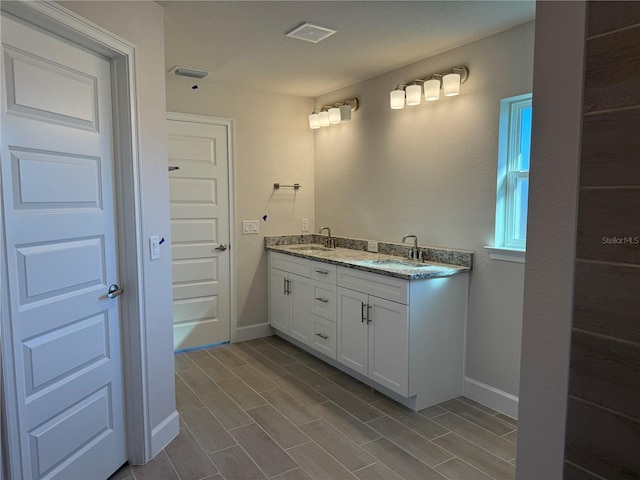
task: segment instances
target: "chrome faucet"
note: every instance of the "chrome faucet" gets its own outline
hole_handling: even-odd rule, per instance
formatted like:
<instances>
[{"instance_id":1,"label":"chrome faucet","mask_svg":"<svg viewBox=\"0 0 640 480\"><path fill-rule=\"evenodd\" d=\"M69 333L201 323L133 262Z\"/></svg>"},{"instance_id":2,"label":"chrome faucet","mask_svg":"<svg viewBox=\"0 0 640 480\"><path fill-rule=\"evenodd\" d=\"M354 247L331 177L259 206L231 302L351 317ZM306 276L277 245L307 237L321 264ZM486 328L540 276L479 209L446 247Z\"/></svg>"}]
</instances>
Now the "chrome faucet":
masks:
<instances>
[{"instance_id":1,"label":"chrome faucet","mask_svg":"<svg viewBox=\"0 0 640 480\"><path fill-rule=\"evenodd\" d=\"M412 238L414 241L414 245L413 247L409 252L408 258L415 259L419 260L421 256L421 253L418 248L418 241L417 236L412 234L407 234L409 235L404 235L402 239L402 243L406 243L406 240Z\"/></svg>"},{"instance_id":2,"label":"chrome faucet","mask_svg":"<svg viewBox=\"0 0 640 480\"><path fill-rule=\"evenodd\" d=\"M321 227L318 234L322 234L323 230L327 230L328 235L326 240L325 243L326 247L331 248L335 248L335 241L331 236L331 231L330 227Z\"/></svg>"}]
</instances>

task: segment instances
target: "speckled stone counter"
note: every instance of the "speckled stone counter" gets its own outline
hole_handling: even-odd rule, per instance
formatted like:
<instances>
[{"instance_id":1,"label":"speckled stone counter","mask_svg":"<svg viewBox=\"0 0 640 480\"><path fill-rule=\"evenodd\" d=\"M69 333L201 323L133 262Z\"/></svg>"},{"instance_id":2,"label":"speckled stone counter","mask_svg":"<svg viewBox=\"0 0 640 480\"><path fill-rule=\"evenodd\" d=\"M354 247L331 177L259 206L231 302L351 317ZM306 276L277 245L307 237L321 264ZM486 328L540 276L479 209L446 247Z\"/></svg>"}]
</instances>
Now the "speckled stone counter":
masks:
<instances>
[{"instance_id":1,"label":"speckled stone counter","mask_svg":"<svg viewBox=\"0 0 640 480\"><path fill-rule=\"evenodd\" d=\"M337 249L328 249L323 246L326 236L314 234L302 235L270 236L265 237L265 248L268 250L336 265L408 280L424 279L454 275L471 271L473 253L466 251L439 249L420 246L424 256L424 262L413 261L406 258L411 245L393 244L378 242L379 254L366 251L368 241L341 237L334 237Z\"/></svg>"}]
</instances>

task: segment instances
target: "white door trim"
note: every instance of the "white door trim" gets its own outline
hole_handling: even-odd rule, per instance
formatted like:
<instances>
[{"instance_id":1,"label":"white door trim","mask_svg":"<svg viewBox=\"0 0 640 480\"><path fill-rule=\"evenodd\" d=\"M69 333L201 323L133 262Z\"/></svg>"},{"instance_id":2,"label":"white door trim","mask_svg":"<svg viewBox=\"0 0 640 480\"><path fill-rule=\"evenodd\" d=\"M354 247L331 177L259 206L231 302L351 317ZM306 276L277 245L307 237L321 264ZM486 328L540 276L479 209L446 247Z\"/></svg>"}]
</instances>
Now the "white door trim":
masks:
<instances>
[{"instance_id":1,"label":"white door trim","mask_svg":"<svg viewBox=\"0 0 640 480\"><path fill-rule=\"evenodd\" d=\"M235 239L235 190L234 186L235 182L235 176L234 161L235 155L234 132L234 120L230 119L192 114L173 112L167 112L167 120L177 121L225 126L227 130L228 160L228 194L229 198L228 207L229 222L230 268L229 280L230 284L229 306L230 340L232 343L236 341L237 325L236 258L237 245Z\"/></svg>"},{"instance_id":2,"label":"white door trim","mask_svg":"<svg viewBox=\"0 0 640 480\"><path fill-rule=\"evenodd\" d=\"M112 97L114 112L114 141L117 232L120 256L119 260L120 278L127 291L121 302L122 344L123 355L127 450L129 463L142 465L151 459L151 432L148 403L145 307L144 303L143 264L142 217L139 178L138 102L136 70L136 50L135 46L55 3L47 1L27 2L2 2L0 9L5 12L85 47L110 59L112 70ZM15 440L18 430L16 422L16 384L13 372L13 354L9 335L2 335L2 388L5 404L1 416L6 456L2 460L9 478L22 478L20 442ZM0 275L2 320L0 326L5 332L9 329L7 298L7 267L4 252L5 239L0 237Z\"/></svg>"}]
</instances>

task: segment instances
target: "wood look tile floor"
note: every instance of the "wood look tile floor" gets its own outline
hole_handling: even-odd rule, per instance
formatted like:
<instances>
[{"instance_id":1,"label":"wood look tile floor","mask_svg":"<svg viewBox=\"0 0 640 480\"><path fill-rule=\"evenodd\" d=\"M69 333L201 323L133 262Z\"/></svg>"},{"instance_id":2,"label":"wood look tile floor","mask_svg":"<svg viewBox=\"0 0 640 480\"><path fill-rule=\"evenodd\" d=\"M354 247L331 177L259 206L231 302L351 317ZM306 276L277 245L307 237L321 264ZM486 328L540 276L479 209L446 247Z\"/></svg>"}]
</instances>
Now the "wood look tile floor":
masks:
<instances>
[{"instance_id":1,"label":"wood look tile floor","mask_svg":"<svg viewBox=\"0 0 640 480\"><path fill-rule=\"evenodd\" d=\"M506 480L515 478L517 421L464 397L458 398L415 413L278 337L274 336L180 354L175 357L177 410L180 414L180 433L158 456L145 466L124 466L109 480L251 480L258 479L291 480L393 479Z\"/></svg>"}]
</instances>

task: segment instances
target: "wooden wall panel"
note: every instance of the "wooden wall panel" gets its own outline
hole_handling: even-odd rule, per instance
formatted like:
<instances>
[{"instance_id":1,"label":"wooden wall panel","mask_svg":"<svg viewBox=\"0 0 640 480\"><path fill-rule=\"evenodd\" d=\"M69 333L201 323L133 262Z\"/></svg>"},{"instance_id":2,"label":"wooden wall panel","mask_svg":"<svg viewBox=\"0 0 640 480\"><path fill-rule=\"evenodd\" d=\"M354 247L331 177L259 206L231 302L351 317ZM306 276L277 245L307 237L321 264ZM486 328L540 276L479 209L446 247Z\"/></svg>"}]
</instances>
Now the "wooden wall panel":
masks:
<instances>
[{"instance_id":1,"label":"wooden wall panel","mask_svg":"<svg viewBox=\"0 0 640 480\"><path fill-rule=\"evenodd\" d=\"M607 35L587 40L587 51L584 93L584 112L590 112L634 105L640 105L640 40L640 25ZM572 88L569 84L564 88Z\"/></svg>"},{"instance_id":2,"label":"wooden wall panel","mask_svg":"<svg viewBox=\"0 0 640 480\"><path fill-rule=\"evenodd\" d=\"M596 407L570 395L567 416L566 455L568 460L603 478L614 480L637 480L640 476L640 456L637 449L640 432L640 423L631 421L625 417L609 410Z\"/></svg>"},{"instance_id":3,"label":"wooden wall panel","mask_svg":"<svg viewBox=\"0 0 640 480\"><path fill-rule=\"evenodd\" d=\"M597 334L593 334L575 329L572 334L571 360L571 372L569 388L569 394L589 402L623 414L640 421L640 405L637 401L640 391L640 344L628 342Z\"/></svg>"},{"instance_id":4,"label":"wooden wall panel","mask_svg":"<svg viewBox=\"0 0 640 480\"><path fill-rule=\"evenodd\" d=\"M587 33L589 37L631 26L640 22L640 2L636 1L629 1L615 2L615 4L611 1L596 1L589 3L588 12L588 31Z\"/></svg>"},{"instance_id":5,"label":"wooden wall panel","mask_svg":"<svg viewBox=\"0 0 640 480\"><path fill-rule=\"evenodd\" d=\"M640 267L629 265L614 265L605 263L577 260L575 269L574 302L574 310L573 327L633 342L640 343Z\"/></svg>"},{"instance_id":6,"label":"wooden wall panel","mask_svg":"<svg viewBox=\"0 0 640 480\"><path fill-rule=\"evenodd\" d=\"M640 184L640 107L597 113L585 116L583 123L580 178L580 186L624 186Z\"/></svg>"}]
</instances>

